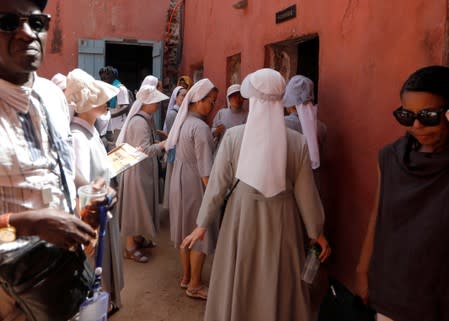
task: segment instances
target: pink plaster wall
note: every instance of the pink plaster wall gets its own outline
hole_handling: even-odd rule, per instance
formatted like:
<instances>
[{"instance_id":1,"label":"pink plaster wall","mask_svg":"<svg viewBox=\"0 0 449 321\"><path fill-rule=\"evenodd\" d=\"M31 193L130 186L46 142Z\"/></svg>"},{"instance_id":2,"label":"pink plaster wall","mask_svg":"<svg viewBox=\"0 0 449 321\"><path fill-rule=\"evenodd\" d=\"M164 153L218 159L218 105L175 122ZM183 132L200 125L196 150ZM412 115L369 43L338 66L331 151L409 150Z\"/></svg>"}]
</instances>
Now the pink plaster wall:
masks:
<instances>
[{"instance_id":1,"label":"pink plaster wall","mask_svg":"<svg viewBox=\"0 0 449 321\"><path fill-rule=\"evenodd\" d=\"M189 74L192 66L202 62L204 66L204 75L212 80L220 89L219 106L223 106L226 80L226 58L240 52L242 76L264 66L265 45L313 33L320 34L319 116L328 125L328 137L322 175L324 182L324 201L327 213L327 230L334 250L331 262L332 271L349 286L353 287L355 268L375 193L377 177L376 171L377 153L380 148L402 134L403 130L394 121L391 113L399 104L399 89L406 77L417 68L426 65L443 63L447 9L447 0L434 0L430 6L428 0L370 0L366 1L352 0L319 1L309 0L296 1L292 0L248 0L249 6L244 10L236 10L231 5L238 0L207 1L201 0L186 0L185 39L183 57L183 72ZM275 12L297 3L298 18L275 25Z\"/></svg>"},{"instance_id":2,"label":"pink plaster wall","mask_svg":"<svg viewBox=\"0 0 449 321\"><path fill-rule=\"evenodd\" d=\"M50 0L45 12L52 14L52 21L48 37L45 60L43 65L39 72L42 76L49 77L58 72L66 73L76 67L78 63L78 39L111 39L116 38L146 40L163 40L165 30L167 23L167 11L170 0ZM59 52L52 53L52 47L61 43ZM58 39L58 32L61 36L62 44ZM59 6L59 17L57 12Z\"/></svg>"}]
</instances>

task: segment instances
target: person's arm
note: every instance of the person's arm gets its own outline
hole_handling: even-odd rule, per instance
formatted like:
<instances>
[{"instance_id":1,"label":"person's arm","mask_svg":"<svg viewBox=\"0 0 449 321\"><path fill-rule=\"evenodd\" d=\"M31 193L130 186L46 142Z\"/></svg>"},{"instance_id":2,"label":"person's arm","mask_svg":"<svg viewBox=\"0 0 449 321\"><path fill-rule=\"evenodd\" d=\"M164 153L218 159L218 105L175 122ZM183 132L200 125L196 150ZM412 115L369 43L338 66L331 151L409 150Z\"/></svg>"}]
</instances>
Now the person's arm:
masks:
<instances>
[{"instance_id":1,"label":"person's arm","mask_svg":"<svg viewBox=\"0 0 449 321\"><path fill-rule=\"evenodd\" d=\"M357 275L356 286L357 290L357 294L367 303L368 297L368 271L373 249L375 232L377 220L379 205L380 195L381 177L381 173L378 165L378 185L374 205L370 214L370 217L366 234L362 247L360 256L358 264L356 268Z\"/></svg>"},{"instance_id":2,"label":"person's arm","mask_svg":"<svg viewBox=\"0 0 449 321\"><path fill-rule=\"evenodd\" d=\"M302 149L300 153L300 167L295 179L294 186L294 194L297 205L309 239L316 241L323 231L324 221L324 211L318 191L314 180L308 149L303 136L302 138L303 142Z\"/></svg>"},{"instance_id":3,"label":"person's arm","mask_svg":"<svg viewBox=\"0 0 449 321\"><path fill-rule=\"evenodd\" d=\"M213 137L215 138L219 138L224 132L226 128L225 127L222 122L221 117L222 119L222 110L219 110L215 116L212 125L211 132Z\"/></svg>"},{"instance_id":4,"label":"person's arm","mask_svg":"<svg viewBox=\"0 0 449 321\"><path fill-rule=\"evenodd\" d=\"M195 228L193 232L184 239L181 245L182 249L186 247L190 248L199 240L203 239L207 231L207 227L216 220L216 217L219 213L219 209L223 202L227 192L232 186L235 176L231 161L232 150L231 146L232 142L228 131L224 136L222 143L219 148L213 166L210 176L210 181L207 185L198 215L197 220L197 228Z\"/></svg>"},{"instance_id":5,"label":"person's arm","mask_svg":"<svg viewBox=\"0 0 449 321\"><path fill-rule=\"evenodd\" d=\"M17 236L38 236L42 239L61 247L68 248L78 244L88 244L96 237L96 233L90 226L82 221L77 217L56 209L46 208L45 209L24 211L11 214L9 218L9 224L16 229Z\"/></svg>"},{"instance_id":6,"label":"person's arm","mask_svg":"<svg viewBox=\"0 0 449 321\"><path fill-rule=\"evenodd\" d=\"M114 118L128 113L131 107L130 103L125 105L117 105L117 107L113 109L111 109L111 118Z\"/></svg>"},{"instance_id":7,"label":"person's arm","mask_svg":"<svg viewBox=\"0 0 449 321\"><path fill-rule=\"evenodd\" d=\"M130 102L129 101L129 96L127 88L123 85L120 85L119 90L120 90L117 96L117 106L111 110L111 117L114 118L122 115L126 113L130 110L131 106Z\"/></svg>"},{"instance_id":8,"label":"person's arm","mask_svg":"<svg viewBox=\"0 0 449 321\"><path fill-rule=\"evenodd\" d=\"M300 155L301 159L300 168L295 181L294 189L294 193L298 208L308 236L312 243L318 243L322 249L319 258L323 263L331 253L331 249L323 232L324 220L324 211L318 191L316 187L315 181L312 170L307 145L304 144Z\"/></svg>"},{"instance_id":9,"label":"person's arm","mask_svg":"<svg viewBox=\"0 0 449 321\"><path fill-rule=\"evenodd\" d=\"M91 157L89 145L88 141L85 135L81 132L75 129L72 133L74 154L75 156L75 185L79 187L88 184L90 180L91 170Z\"/></svg>"},{"instance_id":10,"label":"person's arm","mask_svg":"<svg viewBox=\"0 0 449 321\"><path fill-rule=\"evenodd\" d=\"M198 172L201 178L202 183L207 186L209 178L213 163L213 146L214 146L210 130L208 126L200 127L194 129L193 135L194 149L197 164Z\"/></svg>"}]
</instances>

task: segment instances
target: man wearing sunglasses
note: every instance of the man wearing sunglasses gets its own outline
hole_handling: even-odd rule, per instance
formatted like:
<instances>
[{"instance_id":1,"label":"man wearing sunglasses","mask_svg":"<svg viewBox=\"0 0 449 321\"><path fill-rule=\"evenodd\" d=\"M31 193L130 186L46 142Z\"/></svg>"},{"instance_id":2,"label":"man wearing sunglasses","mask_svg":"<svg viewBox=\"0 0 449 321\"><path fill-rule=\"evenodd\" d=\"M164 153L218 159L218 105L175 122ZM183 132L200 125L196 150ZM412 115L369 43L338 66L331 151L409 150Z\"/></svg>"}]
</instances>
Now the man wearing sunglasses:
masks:
<instances>
[{"instance_id":1,"label":"man wearing sunglasses","mask_svg":"<svg viewBox=\"0 0 449 321\"><path fill-rule=\"evenodd\" d=\"M61 91L51 82L37 76L36 72L43 59L45 44L51 16L42 12L48 0L0 0L0 246L18 236L37 235L42 239L62 247L69 248L78 244L89 244L96 234L89 226L74 216L66 214L73 211L75 192L72 167L72 150L70 144L70 129L67 103ZM11 298L0 288L0 320L23 321L27 318Z\"/></svg>"}]
</instances>

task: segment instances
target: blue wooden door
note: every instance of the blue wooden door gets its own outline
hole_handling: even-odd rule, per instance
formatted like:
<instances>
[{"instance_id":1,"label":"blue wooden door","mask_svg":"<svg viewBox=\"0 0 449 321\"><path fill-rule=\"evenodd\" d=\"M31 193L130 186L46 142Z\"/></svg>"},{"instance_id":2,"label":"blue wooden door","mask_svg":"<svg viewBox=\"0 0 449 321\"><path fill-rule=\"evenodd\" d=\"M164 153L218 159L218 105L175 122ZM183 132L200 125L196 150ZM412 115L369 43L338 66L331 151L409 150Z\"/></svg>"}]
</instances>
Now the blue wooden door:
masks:
<instances>
[{"instance_id":1,"label":"blue wooden door","mask_svg":"<svg viewBox=\"0 0 449 321\"><path fill-rule=\"evenodd\" d=\"M94 78L99 79L99 72L100 68L104 67L105 61L105 40L100 40L78 39L78 67L91 74Z\"/></svg>"}]
</instances>

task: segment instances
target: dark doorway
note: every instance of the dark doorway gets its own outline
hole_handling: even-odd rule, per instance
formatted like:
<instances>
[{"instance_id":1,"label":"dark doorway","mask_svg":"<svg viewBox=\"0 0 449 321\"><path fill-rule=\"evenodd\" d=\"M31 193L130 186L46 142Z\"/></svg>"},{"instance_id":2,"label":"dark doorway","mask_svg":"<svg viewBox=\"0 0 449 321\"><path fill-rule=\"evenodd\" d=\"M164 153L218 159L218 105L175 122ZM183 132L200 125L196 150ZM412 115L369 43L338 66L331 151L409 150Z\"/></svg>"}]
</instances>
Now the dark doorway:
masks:
<instances>
[{"instance_id":1,"label":"dark doorway","mask_svg":"<svg viewBox=\"0 0 449 321\"><path fill-rule=\"evenodd\" d=\"M315 37L308 40L298 43L297 48L298 55L297 74L305 76L311 79L315 84L314 88L315 98L317 101L318 93L319 67L319 37Z\"/></svg>"},{"instance_id":2,"label":"dark doorway","mask_svg":"<svg viewBox=\"0 0 449 321\"><path fill-rule=\"evenodd\" d=\"M152 74L153 60L153 47L148 45L115 43L106 43L105 54L105 64L106 66L110 65L118 69L119 73L119 79L126 87L134 92L134 91L139 89L141 83L146 76Z\"/></svg>"},{"instance_id":3,"label":"dark doorway","mask_svg":"<svg viewBox=\"0 0 449 321\"><path fill-rule=\"evenodd\" d=\"M318 100L319 63L319 38L317 34L313 34L272 44L266 46L265 66L279 71L284 76L287 81L296 75L303 75L309 78L314 82L315 100Z\"/></svg>"}]
</instances>

